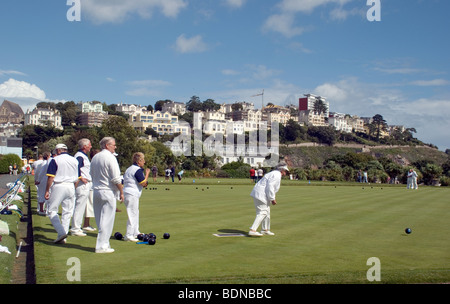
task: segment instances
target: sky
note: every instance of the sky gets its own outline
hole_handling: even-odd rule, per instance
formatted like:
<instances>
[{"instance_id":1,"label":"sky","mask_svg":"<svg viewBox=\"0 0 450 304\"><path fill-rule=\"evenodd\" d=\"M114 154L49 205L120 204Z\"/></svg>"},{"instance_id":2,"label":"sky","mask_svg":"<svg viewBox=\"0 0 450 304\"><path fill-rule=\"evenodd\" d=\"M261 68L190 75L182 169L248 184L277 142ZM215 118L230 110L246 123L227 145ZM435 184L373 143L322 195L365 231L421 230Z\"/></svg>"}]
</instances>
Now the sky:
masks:
<instances>
[{"instance_id":1,"label":"sky","mask_svg":"<svg viewBox=\"0 0 450 304\"><path fill-rule=\"evenodd\" d=\"M166 99L186 103L195 95L201 100L212 99L217 103L251 102L259 109L263 104L296 105L304 93L325 96L332 112L369 117L379 114L391 125L401 125L418 130L414 136L443 150L450 148L450 61L449 17L450 0L169 0L1 0L0 5L0 100L7 99L18 103L25 110L32 110L39 101L63 102L96 100L110 104L121 103L147 105Z\"/></svg>"}]
</instances>

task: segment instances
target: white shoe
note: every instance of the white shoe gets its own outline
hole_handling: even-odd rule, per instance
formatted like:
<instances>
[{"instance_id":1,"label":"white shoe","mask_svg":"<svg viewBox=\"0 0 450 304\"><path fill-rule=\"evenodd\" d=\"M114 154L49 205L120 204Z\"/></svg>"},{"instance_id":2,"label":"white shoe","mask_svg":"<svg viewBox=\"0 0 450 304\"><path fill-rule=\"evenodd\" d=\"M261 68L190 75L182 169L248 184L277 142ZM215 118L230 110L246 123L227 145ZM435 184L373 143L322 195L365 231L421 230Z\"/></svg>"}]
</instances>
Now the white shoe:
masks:
<instances>
[{"instance_id":1,"label":"white shoe","mask_svg":"<svg viewBox=\"0 0 450 304\"><path fill-rule=\"evenodd\" d=\"M260 232L264 235L272 235L270 236L276 235L274 233L268 230L264 230L266 231L262 231Z\"/></svg>"},{"instance_id":2,"label":"white shoe","mask_svg":"<svg viewBox=\"0 0 450 304\"><path fill-rule=\"evenodd\" d=\"M115 250L111 248L108 248L104 249L97 249L96 248L95 253L113 253L114 251Z\"/></svg>"},{"instance_id":3,"label":"white shoe","mask_svg":"<svg viewBox=\"0 0 450 304\"><path fill-rule=\"evenodd\" d=\"M250 230L248 234L250 236L257 236L259 237L264 235L256 231L252 231Z\"/></svg>"},{"instance_id":4,"label":"white shoe","mask_svg":"<svg viewBox=\"0 0 450 304\"><path fill-rule=\"evenodd\" d=\"M129 237L125 236L124 239L124 241L136 242L140 241L139 240L133 237Z\"/></svg>"},{"instance_id":5,"label":"white shoe","mask_svg":"<svg viewBox=\"0 0 450 304\"><path fill-rule=\"evenodd\" d=\"M78 231L71 231L71 235L78 236L84 236L88 235L80 230L76 230Z\"/></svg>"},{"instance_id":6,"label":"white shoe","mask_svg":"<svg viewBox=\"0 0 450 304\"><path fill-rule=\"evenodd\" d=\"M65 239L67 238L67 234L63 234L65 235L58 236L56 240L54 241L55 245L57 243L65 243Z\"/></svg>"},{"instance_id":7,"label":"white shoe","mask_svg":"<svg viewBox=\"0 0 450 304\"><path fill-rule=\"evenodd\" d=\"M90 226L87 227L83 227L82 230L85 231L94 231L97 229Z\"/></svg>"}]
</instances>

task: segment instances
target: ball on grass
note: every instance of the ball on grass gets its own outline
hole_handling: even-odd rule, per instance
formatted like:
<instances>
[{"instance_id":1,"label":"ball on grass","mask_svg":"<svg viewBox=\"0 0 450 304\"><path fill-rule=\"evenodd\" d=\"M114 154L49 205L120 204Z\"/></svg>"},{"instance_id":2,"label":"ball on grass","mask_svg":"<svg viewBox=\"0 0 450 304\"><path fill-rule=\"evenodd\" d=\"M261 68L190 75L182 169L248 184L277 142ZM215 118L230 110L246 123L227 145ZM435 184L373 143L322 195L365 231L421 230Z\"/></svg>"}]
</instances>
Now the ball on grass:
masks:
<instances>
[{"instance_id":1,"label":"ball on grass","mask_svg":"<svg viewBox=\"0 0 450 304\"><path fill-rule=\"evenodd\" d=\"M406 234L410 234L412 232L411 228L406 228L405 231Z\"/></svg>"}]
</instances>

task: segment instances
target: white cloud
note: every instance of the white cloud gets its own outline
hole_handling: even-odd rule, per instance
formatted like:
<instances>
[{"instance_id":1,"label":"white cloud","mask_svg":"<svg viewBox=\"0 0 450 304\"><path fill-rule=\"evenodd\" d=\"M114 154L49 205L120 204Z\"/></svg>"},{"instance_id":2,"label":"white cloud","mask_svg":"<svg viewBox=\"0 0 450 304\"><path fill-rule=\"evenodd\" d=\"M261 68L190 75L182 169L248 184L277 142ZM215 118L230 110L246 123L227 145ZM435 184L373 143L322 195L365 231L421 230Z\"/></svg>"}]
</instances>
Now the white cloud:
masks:
<instances>
[{"instance_id":1,"label":"white cloud","mask_svg":"<svg viewBox=\"0 0 450 304\"><path fill-rule=\"evenodd\" d=\"M422 86L445 86L450 85L450 81L443 79L436 79L432 80L422 80L414 81L410 83L411 85Z\"/></svg>"},{"instance_id":2,"label":"white cloud","mask_svg":"<svg viewBox=\"0 0 450 304\"><path fill-rule=\"evenodd\" d=\"M135 80L137 81L133 81L127 82L131 85L136 86L141 86L158 87L167 86L171 85L171 83L167 81L161 80Z\"/></svg>"},{"instance_id":3,"label":"white cloud","mask_svg":"<svg viewBox=\"0 0 450 304\"><path fill-rule=\"evenodd\" d=\"M84 0L82 3L82 14L86 14L91 21L98 24L105 23L121 23L131 15L136 14L145 19L150 18L155 10L160 10L164 16L172 18L177 17L177 16L181 10L187 7L187 2L183 0Z\"/></svg>"},{"instance_id":4,"label":"white cloud","mask_svg":"<svg viewBox=\"0 0 450 304\"><path fill-rule=\"evenodd\" d=\"M19 71L11 70L0 70L0 77L2 76L17 75L22 76L26 76L26 74Z\"/></svg>"},{"instance_id":5,"label":"white cloud","mask_svg":"<svg viewBox=\"0 0 450 304\"><path fill-rule=\"evenodd\" d=\"M224 75L231 76L239 75L240 73L240 72L235 70L229 69L225 69L220 72Z\"/></svg>"},{"instance_id":6,"label":"white cloud","mask_svg":"<svg viewBox=\"0 0 450 304\"><path fill-rule=\"evenodd\" d=\"M419 73L424 72L424 70L412 68L379 68L377 67L373 70L388 74L415 74Z\"/></svg>"},{"instance_id":7,"label":"white cloud","mask_svg":"<svg viewBox=\"0 0 450 304\"><path fill-rule=\"evenodd\" d=\"M197 35L193 37L189 38L188 38L183 34L177 38L177 39L174 47L177 52L182 53L198 53L206 51L208 48L207 44L203 41L203 39L201 35Z\"/></svg>"},{"instance_id":8,"label":"white cloud","mask_svg":"<svg viewBox=\"0 0 450 304\"><path fill-rule=\"evenodd\" d=\"M0 96L7 98L17 97L34 98L40 100L46 100L46 96L45 92L35 85L23 81L19 81L11 78L7 81L1 84L0 85Z\"/></svg>"},{"instance_id":9,"label":"white cloud","mask_svg":"<svg viewBox=\"0 0 450 304\"><path fill-rule=\"evenodd\" d=\"M280 9L286 12L290 12L295 13L295 12L310 13L315 9L326 4L334 3L342 6L347 3L354 0L283 0L279 5Z\"/></svg>"},{"instance_id":10,"label":"white cloud","mask_svg":"<svg viewBox=\"0 0 450 304\"><path fill-rule=\"evenodd\" d=\"M305 31L305 29L294 25L295 17L292 13L284 13L282 14L275 14L269 17L265 22L263 26L263 31L272 31L280 33L286 37L289 38L300 35Z\"/></svg>"},{"instance_id":11,"label":"white cloud","mask_svg":"<svg viewBox=\"0 0 450 304\"><path fill-rule=\"evenodd\" d=\"M307 27L295 25L296 13L311 14L316 8L330 4L334 4L334 8L330 13L331 20L344 20L349 16L359 14L359 10L354 9L350 10L346 10L342 7L348 3L355 0L282 0L277 6L278 12L268 17L262 27L264 31L271 31L280 33L286 37L289 38L303 34Z\"/></svg>"},{"instance_id":12,"label":"white cloud","mask_svg":"<svg viewBox=\"0 0 450 304\"><path fill-rule=\"evenodd\" d=\"M59 102L66 102L66 100L53 100L47 99L45 92L37 86L24 81L19 81L12 78L0 84L0 102L2 99L6 99L16 103L22 108L24 112L34 109L37 104L42 101L58 103Z\"/></svg>"},{"instance_id":13,"label":"white cloud","mask_svg":"<svg viewBox=\"0 0 450 304\"><path fill-rule=\"evenodd\" d=\"M450 123L448 119L450 115L450 97L430 96L414 100L410 100L407 96L407 86L403 87L397 86L393 89L389 83L385 84L371 84L360 82L357 78L349 77L333 83L325 83L321 84L314 89L313 93L325 96L330 103L330 111L362 116L372 117L376 114L380 114L387 120L388 124L395 125L402 125L416 128L418 132L415 136L419 139L427 143L431 143L436 145L441 149L450 148L450 143L448 139L447 131L450 127ZM437 85L444 84L445 81L440 80L422 83L428 85Z\"/></svg>"},{"instance_id":14,"label":"white cloud","mask_svg":"<svg viewBox=\"0 0 450 304\"><path fill-rule=\"evenodd\" d=\"M166 87L171 85L171 83L167 81L161 80L137 80L133 81L127 82L127 84L133 87L125 93L128 95L136 97L149 96L155 97L163 95L162 88Z\"/></svg>"},{"instance_id":15,"label":"white cloud","mask_svg":"<svg viewBox=\"0 0 450 304\"><path fill-rule=\"evenodd\" d=\"M239 8L243 6L245 4L246 0L225 0L225 3L229 6L235 8Z\"/></svg>"},{"instance_id":16,"label":"white cloud","mask_svg":"<svg viewBox=\"0 0 450 304\"><path fill-rule=\"evenodd\" d=\"M314 88L314 93L315 93L331 100L338 101L344 101L348 98L348 94L345 90L340 88L336 85L334 84L326 83L319 86L315 89Z\"/></svg>"}]
</instances>

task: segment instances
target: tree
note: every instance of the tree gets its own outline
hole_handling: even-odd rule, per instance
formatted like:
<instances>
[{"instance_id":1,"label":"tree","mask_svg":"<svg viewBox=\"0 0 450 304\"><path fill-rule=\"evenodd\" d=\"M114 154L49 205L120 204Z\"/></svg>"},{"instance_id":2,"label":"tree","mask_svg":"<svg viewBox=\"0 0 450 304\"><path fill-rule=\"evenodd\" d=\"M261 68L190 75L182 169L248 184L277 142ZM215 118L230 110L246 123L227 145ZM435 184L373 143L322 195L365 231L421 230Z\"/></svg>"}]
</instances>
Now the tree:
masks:
<instances>
[{"instance_id":1,"label":"tree","mask_svg":"<svg viewBox=\"0 0 450 304\"><path fill-rule=\"evenodd\" d=\"M203 105L200 100L198 96L192 96L190 100L187 102L186 107L187 110L193 112L198 112L203 110Z\"/></svg>"},{"instance_id":2,"label":"tree","mask_svg":"<svg viewBox=\"0 0 450 304\"><path fill-rule=\"evenodd\" d=\"M378 114L377 114L371 119L373 119L371 124L375 127L376 135L376 140L379 141L381 131L386 131L387 129L387 124L382 115Z\"/></svg>"},{"instance_id":3,"label":"tree","mask_svg":"<svg viewBox=\"0 0 450 304\"><path fill-rule=\"evenodd\" d=\"M308 135L312 137L314 137L318 139L320 143L324 143L327 144L331 146L335 143L337 138L336 131L333 126L321 127L317 127L313 126L308 128Z\"/></svg>"},{"instance_id":4,"label":"tree","mask_svg":"<svg viewBox=\"0 0 450 304\"><path fill-rule=\"evenodd\" d=\"M316 99L316 101L314 103L313 109L315 113L317 113L319 115L323 114L321 113L326 113L328 109L325 103L320 99Z\"/></svg>"},{"instance_id":5,"label":"tree","mask_svg":"<svg viewBox=\"0 0 450 304\"><path fill-rule=\"evenodd\" d=\"M218 111L221 107L221 105L216 103L215 102L213 99L208 99L204 101L202 107L203 111Z\"/></svg>"},{"instance_id":6,"label":"tree","mask_svg":"<svg viewBox=\"0 0 450 304\"><path fill-rule=\"evenodd\" d=\"M237 102L233 104L232 103L231 107L233 111L239 111L243 109L243 107L242 103L239 103Z\"/></svg>"},{"instance_id":7,"label":"tree","mask_svg":"<svg viewBox=\"0 0 450 304\"><path fill-rule=\"evenodd\" d=\"M167 99L165 100L159 100L155 103L154 110L157 111L162 111L162 108L165 103L173 102L172 101Z\"/></svg>"}]
</instances>

